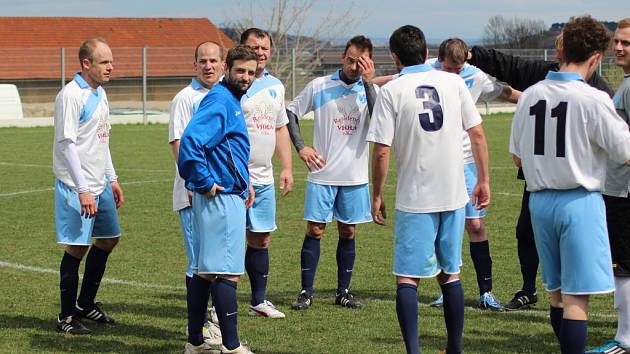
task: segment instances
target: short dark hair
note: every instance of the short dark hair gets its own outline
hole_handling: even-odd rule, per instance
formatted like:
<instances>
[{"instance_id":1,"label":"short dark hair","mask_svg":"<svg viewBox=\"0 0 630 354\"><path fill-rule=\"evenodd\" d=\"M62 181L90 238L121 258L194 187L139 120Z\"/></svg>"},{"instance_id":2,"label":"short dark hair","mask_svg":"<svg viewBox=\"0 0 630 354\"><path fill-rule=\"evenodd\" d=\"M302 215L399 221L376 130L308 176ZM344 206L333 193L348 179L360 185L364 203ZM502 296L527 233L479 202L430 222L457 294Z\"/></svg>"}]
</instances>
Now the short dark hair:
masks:
<instances>
[{"instance_id":1,"label":"short dark hair","mask_svg":"<svg viewBox=\"0 0 630 354\"><path fill-rule=\"evenodd\" d=\"M258 62L258 57L256 53L250 46L246 45L239 44L228 51L226 61L227 66L229 71L233 64L237 60L243 60L248 61L250 60Z\"/></svg>"},{"instance_id":2,"label":"short dark hair","mask_svg":"<svg viewBox=\"0 0 630 354\"><path fill-rule=\"evenodd\" d=\"M610 48L611 40L611 33L598 21L587 15L579 17L571 17L570 21L565 25L563 32L563 40L564 58L566 63L581 63L587 60L594 54L598 52L602 54Z\"/></svg>"},{"instance_id":3,"label":"short dark hair","mask_svg":"<svg viewBox=\"0 0 630 354\"><path fill-rule=\"evenodd\" d=\"M88 59L91 63L93 59L93 54L96 47L100 43L107 45L107 43L104 38L99 37L95 37L97 38L93 38L83 41L80 47L78 55L80 63L82 63L83 59Z\"/></svg>"},{"instance_id":4,"label":"short dark hair","mask_svg":"<svg viewBox=\"0 0 630 354\"><path fill-rule=\"evenodd\" d=\"M438 55L438 59L441 63L446 58L451 60L458 65L463 64L466 60L469 49L466 43L462 40L458 38L449 38L441 43L439 49Z\"/></svg>"},{"instance_id":5,"label":"short dark hair","mask_svg":"<svg viewBox=\"0 0 630 354\"><path fill-rule=\"evenodd\" d=\"M367 49L369 53L369 57L372 58L373 49L373 45L371 41L368 37L362 35L358 35L353 37L347 42L344 50L344 54L346 54L350 46L354 46L361 50L365 50Z\"/></svg>"},{"instance_id":6,"label":"short dark hair","mask_svg":"<svg viewBox=\"0 0 630 354\"><path fill-rule=\"evenodd\" d=\"M224 57L224 47L220 43L213 41L205 41L198 44L195 49L195 63L198 59L198 52L200 47L205 44L209 44L208 43L216 45L219 49L219 53L222 60Z\"/></svg>"},{"instance_id":7,"label":"short dark hair","mask_svg":"<svg viewBox=\"0 0 630 354\"><path fill-rule=\"evenodd\" d=\"M411 25L405 25L394 31L390 37L389 42L390 51L397 56L403 66L409 66L421 64L425 62L427 48L425 36L419 28Z\"/></svg>"},{"instance_id":8,"label":"short dark hair","mask_svg":"<svg viewBox=\"0 0 630 354\"><path fill-rule=\"evenodd\" d=\"M272 46L273 48L273 41L271 36L268 32L258 28L253 27L246 30L241 34L240 39L240 44L245 44L248 38L252 35L260 39L262 39L266 37L269 38L271 48Z\"/></svg>"}]
</instances>

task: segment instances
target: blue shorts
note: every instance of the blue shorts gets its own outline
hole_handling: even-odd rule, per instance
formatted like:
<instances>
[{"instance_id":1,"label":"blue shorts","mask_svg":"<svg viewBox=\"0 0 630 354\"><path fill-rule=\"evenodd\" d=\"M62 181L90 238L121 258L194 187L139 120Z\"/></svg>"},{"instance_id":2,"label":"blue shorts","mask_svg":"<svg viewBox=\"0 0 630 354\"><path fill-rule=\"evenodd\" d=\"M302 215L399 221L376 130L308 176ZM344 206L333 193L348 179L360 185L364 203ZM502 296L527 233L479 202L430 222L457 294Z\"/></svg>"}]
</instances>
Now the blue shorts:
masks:
<instances>
[{"instance_id":1,"label":"blue shorts","mask_svg":"<svg viewBox=\"0 0 630 354\"><path fill-rule=\"evenodd\" d=\"M258 232L262 233L271 232L277 229L275 221L276 207L275 191L274 184L267 185L253 185L255 193L255 197L253 206L247 210L247 229L253 232Z\"/></svg>"},{"instance_id":2,"label":"blue shorts","mask_svg":"<svg viewBox=\"0 0 630 354\"><path fill-rule=\"evenodd\" d=\"M323 223L327 223L331 222L333 217L338 221L345 224L354 224L372 222L369 191L368 184L349 186L339 186L316 184L311 182L307 182L304 211L304 219L308 221Z\"/></svg>"},{"instance_id":3,"label":"blue shorts","mask_svg":"<svg viewBox=\"0 0 630 354\"><path fill-rule=\"evenodd\" d=\"M472 193L477 182L477 171L476 164L473 162L464 165L464 173L466 186L468 194L470 199L465 207L466 215L466 219L481 218L486 216L486 209L479 210L478 211L472 203Z\"/></svg>"},{"instance_id":4,"label":"blue shorts","mask_svg":"<svg viewBox=\"0 0 630 354\"><path fill-rule=\"evenodd\" d=\"M185 249L187 256L188 262L186 272L187 277L193 277L193 264L195 264L195 255L193 251L193 212L191 207L187 207L178 211L180 219L180 225L183 236L184 243Z\"/></svg>"},{"instance_id":5,"label":"blue shorts","mask_svg":"<svg viewBox=\"0 0 630 354\"><path fill-rule=\"evenodd\" d=\"M540 260L545 288L549 291L560 290L563 294L583 295L613 292L615 288L611 263L611 257L603 199L600 192L590 192L582 188L568 190L546 190L530 193L529 205L536 246Z\"/></svg>"},{"instance_id":6,"label":"blue shorts","mask_svg":"<svg viewBox=\"0 0 630 354\"><path fill-rule=\"evenodd\" d=\"M246 209L242 198L234 194L218 194L214 197L208 197L198 193L193 193L193 206L192 206L194 218L193 231L193 252L195 259L193 266L193 272L198 273L236 275L244 274Z\"/></svg>"},{"instance_id":7,"label":"blue shorts","mask_svg":"<svg viewBox=\"0 0 630 354\"><path fill-rule=\"evenodd\" d=\"M99 195L95 197L97 208L97 213L94 218L81 217L81 207L78 194L69 187L56 178L55 183L55 211L56 239L59 244L90 246L92 238L118 238L121 234L115 200L112 192L110 183L106 183L104 191Z\"/></svg>"},{"instance_id":8,"label":"blue shorts","mask_svg":"<svg viewBox=\"0 0 630 354\"><path fill-rule=\"evenodd\" d=\"M442 271L447 274L459 274L462 261L462 246L465 217L465 211L463 207L456 210L443 212L429 213L410 213L396 210L394 250L394 275L403 277L416 278L434 277Z\"/></svg>"}]
</instances>

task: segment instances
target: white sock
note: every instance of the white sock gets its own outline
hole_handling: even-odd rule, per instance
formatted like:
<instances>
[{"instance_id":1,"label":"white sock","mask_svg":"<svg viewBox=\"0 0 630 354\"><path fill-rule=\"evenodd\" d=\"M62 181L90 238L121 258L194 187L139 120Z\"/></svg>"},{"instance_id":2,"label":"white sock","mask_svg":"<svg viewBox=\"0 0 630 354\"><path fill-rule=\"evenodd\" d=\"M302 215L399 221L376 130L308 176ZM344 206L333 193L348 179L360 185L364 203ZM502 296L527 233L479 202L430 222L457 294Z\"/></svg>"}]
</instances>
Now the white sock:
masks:
<instances>
[{"instance_id":1,"label":"white sock","mask_svg":"<svg viewBox=\"0 0 630 354\"><path fill-rule=\"evenodd\" d=\"M618 326L615 338L624 348L630 348L630 277L615 277L615 285L616 289L614 295L614 306L618 313Z\"/></svg>"}]
</instances>

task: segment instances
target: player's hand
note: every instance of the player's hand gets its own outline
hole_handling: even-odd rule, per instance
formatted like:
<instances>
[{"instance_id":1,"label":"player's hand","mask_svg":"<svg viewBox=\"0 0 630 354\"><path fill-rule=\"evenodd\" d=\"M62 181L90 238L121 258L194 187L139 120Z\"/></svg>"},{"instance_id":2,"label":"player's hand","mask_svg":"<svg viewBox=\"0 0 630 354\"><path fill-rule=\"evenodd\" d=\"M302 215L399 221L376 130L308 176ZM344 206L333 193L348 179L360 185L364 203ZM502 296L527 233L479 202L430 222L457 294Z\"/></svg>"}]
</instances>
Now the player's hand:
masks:
<instances>
[{"instance_id":1,"label":"player's hand","mask_svg":"<svg viewBox=\"0 0 630 354\"><path fill-rule=\"evenodd\" d=\"M220 186L215 183L214 183L212 188L204 194L208 198L216 196L217 193L224 190L224 187Z\"/></svg>"},{"instance_id":2,"label":"player's hand","mask_svg":"<svg viewBox=\"0 0 630 354\"><path fill-rule=\"evenodd\" d=\"M475 207L477 211L485 208L490 204L490 190L489 183L477 183L473 189L472 198L472 203Z\"/></svg>"},{"instance_id":3,"label":"player's hand","mask_svg":"<svg viewBox=\"0 0 630 354\"><path fill-rule=\"evenodd\" d=\"M280 179L280 185L279 187L281 191L282 189L282 197L284 197L293 190L294 181L293 178L292 171L290 170L282 170L279 177Z\"/></svg>"},{"instance_id":4,"label":"player's hand","mask_svg":"<svg viewBox=\"0 0 630 354\"><path fill-rule=\"evenodd\" d=\"M363 55L358 58L357 63L360 70L361 70L363 82L370 82L374 79L375 75L375 69L374 62L370 59L368 55Z\"/></svg>"},{"instance_id":5,"label":"player's hand","mask_svg":"<svg viewBox=\"0 0 630 354\"><path fill-rule=\"evenodd\" d=\"M385 220L386 222L387 215L385 203L381 195L376 195L378 196L373 196L371 210L371 214L374 222L379 225L386 225Z\"/></svg>"},{"instance_id":6,"label":"player's hand","mask_svg":"<svg viewBox=\"0 0 630 354\"><path fill-rule=\"evenodd\" d=\"M114 198L116 204L116 208L119 208L124 202L124 197L122 189L120 185L117 181L111 181L110 183Z\"/></svg>"},{"instance_id":7,"label":"player's hand","mask_svg":"<svg viewBox=\"0 0 630 354\"><path fill-rule=\"evenodd\" d=\"M80 215L87 218L91 218L95 216L97 212L97 208L96 201L92 194L88 191L89 192L85 192L79 193L79 199L81 207L81 211Z\"/></svg>"},{"instance_id":8,"label":"player's hand","mask_svg":"<svg viewBox=\"0 0 630 354\"><path fill-rule=\"evenodd\" d=\"M188 199L190 205L192 206L193 192L189 190L186 190Z\"/></svg>"},{"instance_id":9,"label":"player's hand","mask_svg":"<svg viewBox=\"0 0 630 354\"><path fill-rule=\"evenodd\" d=\"M322 169L325 165L326 162L321 154L320 154L311 147L306 146L299 151L299 157L304 161L308 168L312 171L316 171Z\"/></svg>"},{"instance_id":10,"label":"player's hand","mask_svg":"<svg viewBox=\"0 0 630 354\"><path fill-rule=\"evenodd\" d=\"M246 208L250 208L253 206L255 198L255 191L253 187L254 186L250 184L249 189L249 191L247 199L245 201L245 206Z\"/></svg>"}]
</instances>

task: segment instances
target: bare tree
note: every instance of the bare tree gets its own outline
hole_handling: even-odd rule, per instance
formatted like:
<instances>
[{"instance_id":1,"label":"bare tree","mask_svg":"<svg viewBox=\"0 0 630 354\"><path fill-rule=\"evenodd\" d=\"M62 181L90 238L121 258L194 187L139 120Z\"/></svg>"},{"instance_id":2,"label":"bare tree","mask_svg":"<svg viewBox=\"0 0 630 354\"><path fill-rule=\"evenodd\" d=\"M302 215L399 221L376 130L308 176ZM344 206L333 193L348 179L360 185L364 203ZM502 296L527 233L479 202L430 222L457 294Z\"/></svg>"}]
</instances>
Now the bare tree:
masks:
<instances>
[{"instance_id":1,"label":"bare tree","mask_svg":"<svg viewBox=\"0 0 630 354\"><path fill-rule=\"evenodd\" d=\"M544 22L541 20L527 19L515 17L509 20L507 20L501 16L492 16L489 20L484 29L484 43L495 47L516 48L538 48L543 46L546 30Z\"/></svg>"},{"instance_id":2,"label":"bare tree","mask_svg":"<svg viewBox=\"0 0 630 354\"><path fill-rule=\"evenodd\" d=\"M288 0L273 0L273 6L263 6L263 2L251 0L234 6L238 8L250 10L242 17L231 21L227 26L234 28L239 36L246 29L252 27L258 27L267 31L272 35L275 49L269 62L270 70L289 88L293 80L291 68L292 67L291 50L294 49L296 53L296 65L301 71L310 72L319 64L319 50L331 45L330 41L348 33L350 29L356 26L364 15L357 12L353 2L348 4L346 8L332 7L324 14L317 17L314 13L315 0L292 1ZM297 80L298 90L300 89L305 80ZM313 22L315 25L307 26ZM297 73L298 78L301 73ZM238 14L242 15L242 11Z\"/></svg>"}]
</instances>

